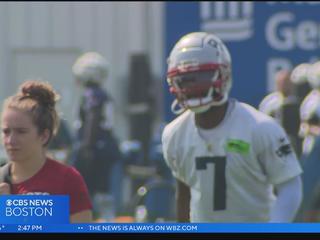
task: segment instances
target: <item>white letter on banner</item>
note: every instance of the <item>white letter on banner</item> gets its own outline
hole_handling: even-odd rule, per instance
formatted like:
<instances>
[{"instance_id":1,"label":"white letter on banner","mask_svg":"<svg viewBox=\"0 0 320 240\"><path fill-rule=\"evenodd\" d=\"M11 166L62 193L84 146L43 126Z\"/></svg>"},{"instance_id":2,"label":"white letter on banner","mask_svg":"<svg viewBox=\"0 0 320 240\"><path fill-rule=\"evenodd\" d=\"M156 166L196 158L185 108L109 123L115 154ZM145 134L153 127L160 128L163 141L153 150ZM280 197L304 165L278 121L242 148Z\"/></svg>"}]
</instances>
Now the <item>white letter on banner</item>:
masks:
<instances>
[{"instance_id":1,"label":"white letter on banner","mask_svg":"<svg viewBox=\"0 0 320 240\"><path fill-rule=\"evenodd\" d=\"M292 13L288 12L284 12L273 15L268 22L266 28L266 38L269 44L274 48L278 50L291 50L294 46L294 37L293 30L289 28L284 28L279 31L281 35L282 35L284 39L283 40L277 37L277 27L278 29L280 23L285 22L290 22L294 20L294 16Z\"/></svg>"},{"instance_id":2,"label":"white letter on banner","mask_svg":"<svg viewBox=\"0 0 320 240\"><path fill-rule=\"evenodd\" d=\"M48 207L44 208L45 216L52 216L53 215L52 208L46 208Z\"/></svg>"},{"instance_id":3,"label":"white letter on banner","mask_svg":"<svg viewBox=\"0 0 320 240\"><path fill-rule=\"evenodd\" d=\"M8 207L6 207L6 215L4 216L12 216L12 209Z\"/></svg>"},{"instance_id":4,"label":"white letter on banner","mask_svg":"<svg viewBox=\"0 0 320 240\"><path fill-rule=\"evenodd\" d=\"M297 40L297 44L301 49L306 50L313 50L317 49L317 41L319 32L318 31L318 27L316 23L312 21L306 21L302 22L298 25L296 33Z\"/></svg>"}]
</instances>

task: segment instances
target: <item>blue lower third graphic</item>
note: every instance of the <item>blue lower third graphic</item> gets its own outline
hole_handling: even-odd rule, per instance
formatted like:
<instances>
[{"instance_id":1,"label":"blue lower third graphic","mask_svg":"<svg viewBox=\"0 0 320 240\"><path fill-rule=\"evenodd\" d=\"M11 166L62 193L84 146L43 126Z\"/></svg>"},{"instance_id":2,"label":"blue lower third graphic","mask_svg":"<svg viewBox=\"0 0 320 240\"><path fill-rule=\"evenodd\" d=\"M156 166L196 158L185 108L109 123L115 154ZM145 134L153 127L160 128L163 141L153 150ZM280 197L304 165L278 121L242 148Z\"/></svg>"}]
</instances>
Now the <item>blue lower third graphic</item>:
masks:
<instances>
[{"instance_id":1,"label":"blue lower third graphic","mask_svg":"<svg viewBox=\"0 0 320 240\"><path fill-rule=\"evenodd\" d=\"M245 223L237 224L209 223L93 223L91 224L0 224L0 233L19 233L23 232L38 233L320 233L320 223L307 224L309 223L287 223L283 224L263 223Z\"/></svg>"},{"instance_id":2,"label":"blue lower third graphic","mask_svg":"<svg viewBox=\"0 0 320 240\"><path fill-rule=\"evenodd\" d=\"M0 197L0 222L4 224L34 224L38 223L45 224L64 224L69 223L69 196L63 195L4 195Z\"/></svg>"}]
</instances>

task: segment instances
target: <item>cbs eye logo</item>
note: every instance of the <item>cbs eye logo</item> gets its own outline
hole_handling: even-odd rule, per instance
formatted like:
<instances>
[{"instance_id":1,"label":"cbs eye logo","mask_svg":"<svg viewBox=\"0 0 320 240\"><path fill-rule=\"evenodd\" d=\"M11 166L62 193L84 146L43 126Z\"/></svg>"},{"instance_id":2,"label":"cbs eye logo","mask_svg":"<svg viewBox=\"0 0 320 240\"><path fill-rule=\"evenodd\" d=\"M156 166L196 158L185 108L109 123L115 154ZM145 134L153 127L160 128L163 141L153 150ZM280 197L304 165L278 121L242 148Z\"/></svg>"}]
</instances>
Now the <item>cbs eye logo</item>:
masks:
<instances>
[{"instance_id":1,"label":"cbs eye logo","mask_svg":"<svg viewBox=\"0 0 320 240\"><path fill-rule=\"evenodd\" d=\"M7 201L6 199L6 206L12 206L12 200L8 199Z\"/></svg>"}]
</instances>

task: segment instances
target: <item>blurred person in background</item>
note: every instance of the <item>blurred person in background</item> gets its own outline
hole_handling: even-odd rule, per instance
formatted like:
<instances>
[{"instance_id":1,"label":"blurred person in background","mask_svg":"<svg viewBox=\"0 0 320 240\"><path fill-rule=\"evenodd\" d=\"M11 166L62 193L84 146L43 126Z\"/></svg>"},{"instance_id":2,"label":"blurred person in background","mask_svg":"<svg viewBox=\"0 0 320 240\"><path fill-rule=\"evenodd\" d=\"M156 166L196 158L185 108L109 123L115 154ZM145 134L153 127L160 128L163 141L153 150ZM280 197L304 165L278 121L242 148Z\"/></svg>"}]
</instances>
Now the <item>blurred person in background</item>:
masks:
<instances>
[{"instance_id":1,"label":"blurred person in background","mask_svg":"<svg viewBox=\"0 0 320 240\"><path fill-rule=\"evenodd\" d=\"M312 89L305 97L302 102L300 108L300 115L301 123L299 133L303 140L302 149L303 147L303 155L305 156L309 155L313 148L315 141L316 137L320 134L320 114L319 110L320 98L320 78L317 71L319 71L320 67L320 61L311 65L308 69L308 75L307 79Z\"/></svg>"},{"instance_id":2,"label":"blurred person in background","mask_svg":"<svg viewBox=\"0 0 320 240\"><path fill-rule=\"evenodd\" d=\"M177 181L177 221L182 222L292 222L301 202L302 193L300 176L302 170L285 132L274 119L258 111L248 104L239 102L235 99L229 98L232 82L231 55L222 41L214 35L203 32L197 32L185 35L175 45L168 59L168 69L167 80L170 87L170 92L174 94L176 98L172 105L172 111L180 115L166 126L163 132L162 138L164 158Z\"/></svg>"},{"instance_id":3,"label":"blurred person in background","mask_svg":"<svg viewBox=\"0 0 320 240\"><path fill-rule=\"evenodd\" d=\"M304 99L310 92L312 90L312 86L311 86L308 78L311 65L310 63L304 63L297 65L293 70L290 77L290 79L294 85L294 92L293 94L297 97L300 104Z\"/></svg>"},{"instance_id":4,"label":"blurred person in background","mask_svg":"<svg viewBox=\"0 0 320 240\"><path fill-rule=\"evenodd\" d=\"M281 70L275 74L275 84L276 90L265 97L264 98L259 105L259 110L268 115L273 117L274 118L281 124L281 109L285 101L295 101L295 99L292 93L293 93L293 85L291 81L290 80L290 71L288 70Z\"/></svg>"},{"instance_id":5,"label":"blurred person in background","mask_svg":"<svg viewBox=\"0 0 320 240\"><path fill-rule=\"evenodd\" d=\"M302 138L299 133L300 125L300 115L299 113L300 105L302 101L310 89L309 84L306 77L307 71L309 64L303 63L294 68L292 72L285 70L281 70L277 73L275 77L276 87L276 91L271 93L264 98L259 105L259 110L268 115L276 119L279 124L284 128L297 155L300 159L302 152Z\"/></svg>"},{"instance_id":6,"label":"blurred person in background","mask_svg":"<svg viewBox=\"0 0 320 240\"><path fill-rule=\"evenodd\" d=\"M113 102L107 91L103 89L103 85L109 73L109 65L105 58L98 53L94 52L87 52L78 58L74 64L72 70L76 81L83 89L83 93L80 104L79 115L80 125L77 134L77 141L73 158L73 165L77 168L84 178L88 186L89 192L94 204L94 218L111 218L113 217L105 214L112 215L112 196L110 193L110 172L115 162L121 159L117 141L114 136L112 131L113 119Z\"/></svg>"},{"instance_id":7,"label":"blurred person in background","mask_svg":"<svg viewBox=\"0 0 320 240\"><path fill-rule=\"evenodd\" d=\"M57 131L59 126L59 118L55 108L56 102L59 97L48 83L37 81L26 81L21 85L17 94L11 96L5 100L1 117L2 139L9 161L6 165L1 168L1 174L5 182L0 183L0 194L31 194L70 195L70 222L74 223L79 222L92 222L92 217L91 204L87 188L83 179L79 172L74 168L55 161L47 156L47 147L50 141Z\"/></svg>"},{"instance_id":8,"label":"blurred person in background","mask_svg":"<svg viewBox=\"0 0 320 240\"><path fill-rule=\"evenodd\" d=\"M302 161L304 173L302 174L304 198L300 214L298 221L316 222L320 222L320 171L319 173L320 165L320 93L320 61L310 65L308 72L308 80L313 90L306 96L301 105L300 110L301 124L300 133L303 138L304 136L303 147L303 156Z\"/></svg>"}]
</instances>

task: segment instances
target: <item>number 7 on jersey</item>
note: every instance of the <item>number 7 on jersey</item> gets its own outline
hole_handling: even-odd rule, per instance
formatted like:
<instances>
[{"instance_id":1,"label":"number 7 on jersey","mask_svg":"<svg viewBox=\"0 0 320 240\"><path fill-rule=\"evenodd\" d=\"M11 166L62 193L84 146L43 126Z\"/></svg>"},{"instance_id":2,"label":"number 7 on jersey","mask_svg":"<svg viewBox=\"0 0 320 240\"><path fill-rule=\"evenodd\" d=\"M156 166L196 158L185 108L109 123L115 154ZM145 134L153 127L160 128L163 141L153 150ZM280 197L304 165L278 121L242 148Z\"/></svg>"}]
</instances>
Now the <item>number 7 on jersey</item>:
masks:
<instances>
[{"instance_id":1,"label":"number 7 on jersey","mask_svg":"<svg viewBox=\"0 0 320 240\"><path fill-rule=\"evenodd\" d=\"M218 157L197 157L196 160L196 169L199 170L206 170L207 168L207 164L211 163L215 164L214 175L214 181L213 190L214 194L213 205L213 209L214 211L221 210L225 210L226 208L226 172L225 174L226 168L226 157L224 156L220 156Z\"/></svg>"}]
</instances>

